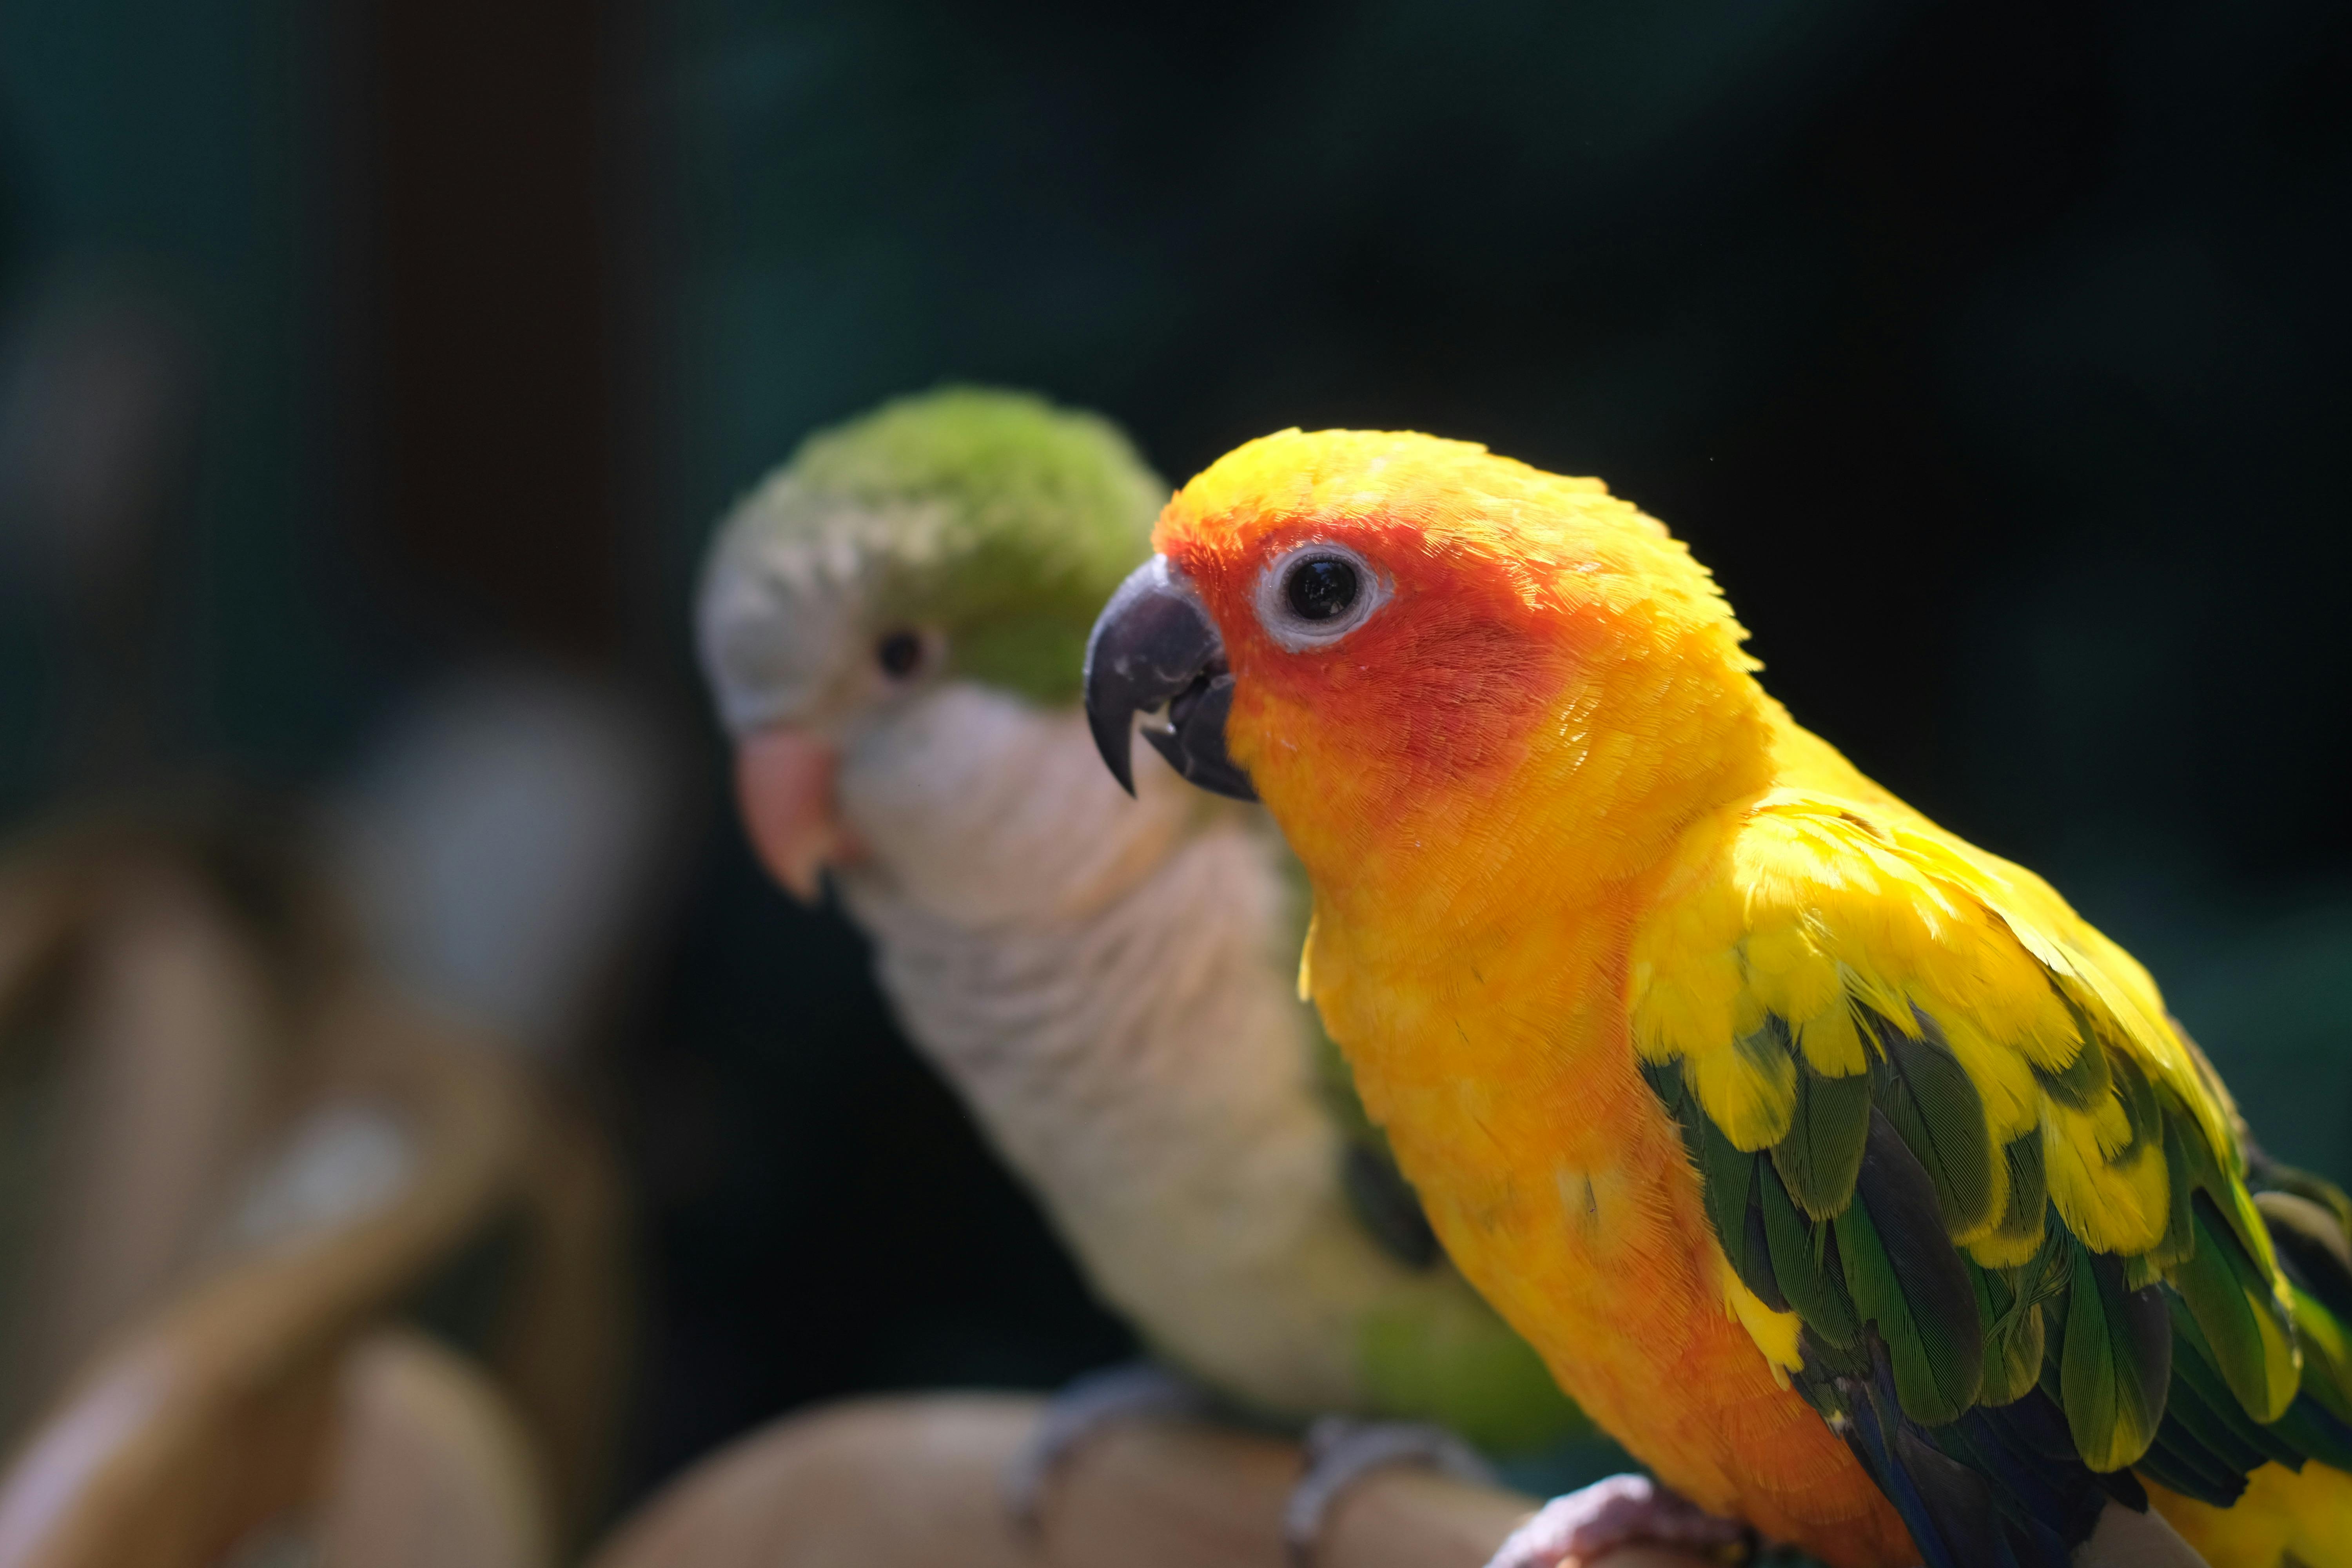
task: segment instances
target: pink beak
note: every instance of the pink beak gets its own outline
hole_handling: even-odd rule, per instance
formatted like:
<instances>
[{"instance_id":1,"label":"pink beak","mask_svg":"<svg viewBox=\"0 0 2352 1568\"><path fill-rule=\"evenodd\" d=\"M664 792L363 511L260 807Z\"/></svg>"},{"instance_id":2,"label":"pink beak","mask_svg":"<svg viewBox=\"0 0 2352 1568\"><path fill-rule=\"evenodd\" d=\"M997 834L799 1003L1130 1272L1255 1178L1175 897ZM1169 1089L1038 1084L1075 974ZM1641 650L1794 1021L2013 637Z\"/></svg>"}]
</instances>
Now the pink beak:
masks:
<instances>
[{"instance_id":1,"label":"pink beak","mask_svg":"<svg viewBox=\"0 0 2352 1568\"><path fill-rule=\"evenodd\" d=\"M739 805L750 838L765 868L793 897L805 904L819 901L823 868L855 857L860 849L838 816L835 793L838 754L831 743L802 731L781 727L755 733L739 745L736 761L736 784Z\"/></svg>"}]
</instances>

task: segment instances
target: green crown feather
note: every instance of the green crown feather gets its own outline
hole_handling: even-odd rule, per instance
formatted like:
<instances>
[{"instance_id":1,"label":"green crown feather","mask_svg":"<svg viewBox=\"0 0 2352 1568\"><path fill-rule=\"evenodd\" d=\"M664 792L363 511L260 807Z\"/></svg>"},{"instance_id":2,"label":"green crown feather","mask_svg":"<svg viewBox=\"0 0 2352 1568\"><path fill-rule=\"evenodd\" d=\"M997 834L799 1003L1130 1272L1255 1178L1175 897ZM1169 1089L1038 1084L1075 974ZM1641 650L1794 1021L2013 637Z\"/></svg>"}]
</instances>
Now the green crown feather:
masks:
<instances>
[{"instance_id":1,"label":"green crown feather","mask_svg":"<svg viewBox=\"0 0 2352 1568\"><path fill-rule=\"evenodd\" d=\"M870 572L870 603L878 620L939 627L947 633L955 672L1052 702L1075 697L1087 635L1102 603L1149 550L1150 528L1171 491L1109 421L1021 393L953 385L894 400L867 415L814 434L747 503L773 542L800 548L807 573Z\"/></svg>"}]
</instances>

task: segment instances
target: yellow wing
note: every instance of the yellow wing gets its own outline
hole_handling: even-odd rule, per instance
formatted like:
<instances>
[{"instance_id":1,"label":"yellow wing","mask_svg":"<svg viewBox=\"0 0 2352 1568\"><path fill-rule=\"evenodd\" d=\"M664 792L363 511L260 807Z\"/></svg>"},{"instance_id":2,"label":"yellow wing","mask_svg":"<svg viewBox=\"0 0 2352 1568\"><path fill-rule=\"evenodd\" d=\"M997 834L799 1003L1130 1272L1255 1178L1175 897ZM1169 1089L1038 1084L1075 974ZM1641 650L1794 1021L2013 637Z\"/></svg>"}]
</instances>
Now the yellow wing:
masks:
<instances>
[{"instance_id":1,"label":"yellow wing","mask_svg":"<svg viewBox=\"0 0 2352 1568\"><path fill-rule=\"evenodd\" d=\"M1847 794L1783 788L1759 800L1727 839L1690 845L1634 942L1631 984L1635 1044L1654 1087L1681 1124L1747 1321L1799 1385L1860 1451L1900 1507L1925 1484L1901 1463L1898 1428L1948 1453L1991 1488L1988 1498L1951 1500L2067 1534L2079 1521L2051 1519L2050 1475L1999 1460L2004 1443L2029 1453L2056 1431L2091 1479L2132 1467L2174 1489L2225 1505L2265 1460L2352 1462L2352 1369L2342 1361L2343 1322L2272 1247L2225 1090L2171 1021L2147 973L2031 873L1966 845L1866 784ZM1936 1523L1904 1510L1926 1551ZM2077 1486L2067 1509L2101 1501ZM2128 1477L2096 1486L2128 1497Z\"/></svg>"}]
</instances>

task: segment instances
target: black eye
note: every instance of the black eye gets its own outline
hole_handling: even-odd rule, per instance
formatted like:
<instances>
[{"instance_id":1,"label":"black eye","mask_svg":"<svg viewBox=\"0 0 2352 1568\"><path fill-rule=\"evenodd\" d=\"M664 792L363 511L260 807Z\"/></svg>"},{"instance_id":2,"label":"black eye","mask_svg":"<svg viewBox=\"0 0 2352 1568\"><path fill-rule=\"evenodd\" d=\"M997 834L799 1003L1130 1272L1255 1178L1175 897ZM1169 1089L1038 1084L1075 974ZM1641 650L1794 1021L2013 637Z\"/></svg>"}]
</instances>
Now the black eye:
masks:
<instances>
[{"instance_id":1,"label":"black eye","mask_svg":"<svg viewBox=\"0 0 2352 1568\"><path fill-rule=\"evenodd\" d=\"M1292 567L1284 587L1288 606L1303 620L1327 621L1345 614L1355 604L1359 594L1359 576L1356 568L1346 560L1328 557L1311 557Z\"/></svg>"},{"instance_id":2,"label":"black eye","mask_svg":"<svg viewBox=\"0 0 2352 1568\"><path fill-rule=\"evenodd\" d=\"M894 679L906 678L915 672L922 661L923 647L920 637L912 631L902 630L888 634L880 639L876 647L877 661L884 672Z\"/></svg>"}]
</instances>

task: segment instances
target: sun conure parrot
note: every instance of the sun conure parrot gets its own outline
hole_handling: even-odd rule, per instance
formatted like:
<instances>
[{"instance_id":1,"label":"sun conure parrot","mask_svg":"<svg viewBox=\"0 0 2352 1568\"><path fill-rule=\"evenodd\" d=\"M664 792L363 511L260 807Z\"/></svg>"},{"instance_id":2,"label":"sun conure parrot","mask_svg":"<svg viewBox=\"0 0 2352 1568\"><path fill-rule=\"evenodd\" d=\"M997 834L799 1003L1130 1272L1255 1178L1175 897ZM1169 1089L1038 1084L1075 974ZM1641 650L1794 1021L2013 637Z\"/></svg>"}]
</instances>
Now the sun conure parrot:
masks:
<instances>
[{"instance_id":1,"label":"sun conure parrot","mask_svg":"<svg viewBox=\"0 0 2352 1568\"><path fill-rule=\"evenodd\" d=\"M698 605L701 651L724 725L735 739L740 809L767 865L800 898L816 898L823 869L875 946L879 978L908 1035L960 1091L999 1152L1034 1194L1097 1291L1162 1359L1250 1414L1290 1421L1335 1415L1434 1422L1505 1456L1590 1431L1541 1364L1447 1264L1292 983L1305 889L1260 811L1208 800L1160 768L1138 780L1140 810L1102 773L1077 700L1081 651L1102 597L1148 552L1150 524L1170 491L1107 421L1011 393L953 388L903 399L813 437L736 507L710 552Z\"/></svg>"},{"instance_id":2,"label":"sun conure parrot","mask_svg":"<svg viewBox=\"0 0 2352 1568\"><path fill-rule=\"evenodd\" d=\"M1164 510L1150 561L1110 601L1090 646L1087 703L1107 761L1125 777L1134 714L1168 709L1147 736L1201 783L1263 800L1311 878L1314 913L1300 974L1449 1254L1593 1417L1688 1503L1840 1564L2053 1565L2096 1531L2111 1562L2179 1545L2144 1514L2149 1502L2217 1568L2352 1566L2352 1263L2342 1194L2264 1161L2145 971L2032 874L1957 838L1875 785L1766 694L1717 584L1663 526L1591 479L1558 477L1467 444L1408 434L1289 431L1239 447L1188 484ZM1516 1559L1544 1562L1601 1542L1571 1519Z\"/></svg>"}]
</instances>

